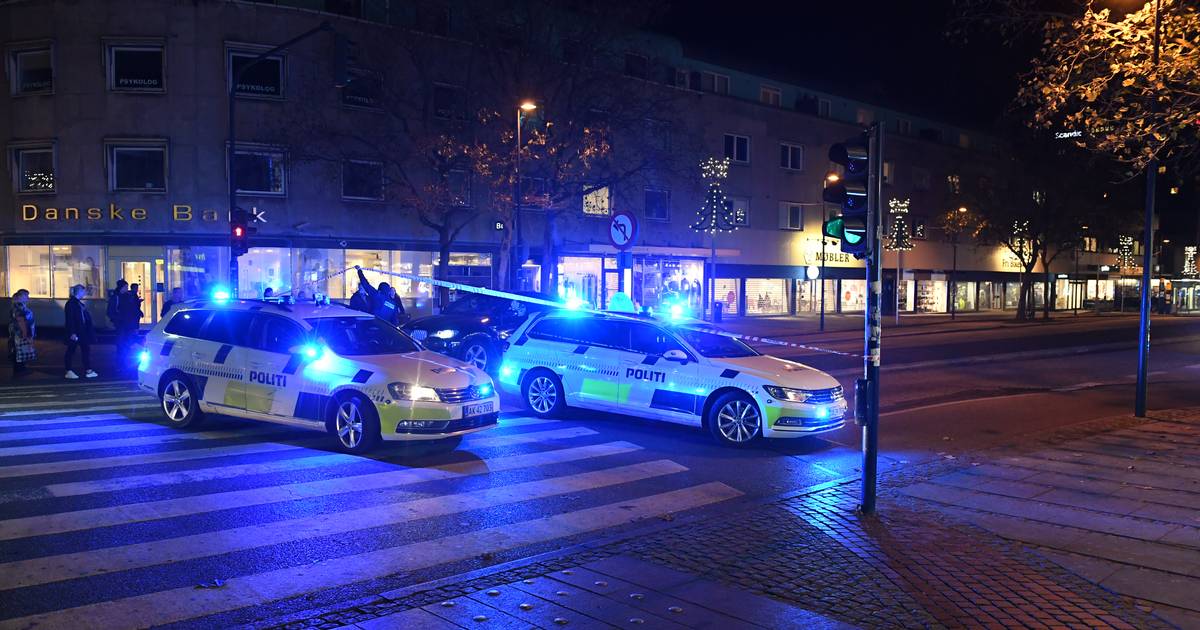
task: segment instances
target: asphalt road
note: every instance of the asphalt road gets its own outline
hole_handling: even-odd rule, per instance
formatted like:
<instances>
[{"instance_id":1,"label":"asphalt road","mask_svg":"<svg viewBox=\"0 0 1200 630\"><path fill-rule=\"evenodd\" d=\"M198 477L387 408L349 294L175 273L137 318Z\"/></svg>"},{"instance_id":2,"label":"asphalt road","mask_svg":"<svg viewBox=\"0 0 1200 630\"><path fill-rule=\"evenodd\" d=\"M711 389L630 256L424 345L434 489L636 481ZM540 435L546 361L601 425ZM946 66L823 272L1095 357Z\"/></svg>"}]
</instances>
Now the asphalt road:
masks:
<instances>
[{"instance_id":1,"label":"asphalt road","mask_svg":"<svg viewBox=\"0 0 1200 630\"><path fill-rule=\"evenodd\" d=\"M856 474L860 463L858 428L852 425L822 438L778 441L743 450L720 448L699 430L580 410L550 422L506 412L499 429L470 436L456 452L413 451L390 445L370 458L335 455L322 435L222 418L197 431L178 432L157 424L155 403L122 382L0 388L0 627L121 627L158 623L197 628L255 624L589 541L685 515L738 509L745 502ZM1035 325L975 324L889 330L883 356L890 366L884 373L881 470L944 457L966 457L977 448L1020 441L1032 433L1131 410L1136 351L1111 347L1132 340L1131 319L1084 319ZM1150 408L1200 406L1200 320L1156 320ZM803 350L800 355L837 373L849 392L860 358ZM803 337L802 343L849 354L862 342L852 332ZM1012 354L1058 350L1062 357L1014 358Z\"/></svg>"}]
</instances>

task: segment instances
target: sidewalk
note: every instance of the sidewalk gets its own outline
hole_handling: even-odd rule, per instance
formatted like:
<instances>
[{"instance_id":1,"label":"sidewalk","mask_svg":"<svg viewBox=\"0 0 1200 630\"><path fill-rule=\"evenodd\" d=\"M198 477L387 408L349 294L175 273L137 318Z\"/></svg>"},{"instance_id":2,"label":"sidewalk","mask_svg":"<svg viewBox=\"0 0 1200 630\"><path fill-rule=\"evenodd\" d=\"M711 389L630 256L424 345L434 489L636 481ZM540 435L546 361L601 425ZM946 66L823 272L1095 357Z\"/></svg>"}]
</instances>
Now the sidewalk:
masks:
<instances>
[{"instance_id":1,"label":"sidewalk","mask_svg":"<svg viewBox=\"0 0 1200 630\"><path fill-rule=\"evenodd\" d=\"M917 498L930 484L949 487L948 481L969 474L984 476L995 458L1036 457L1044 442L1032 456L990 452L903 470L882 479L877 517L862 517L855 512L859 488L857 481L836 482L806 493L748 506L736 513L672 524L656 523L645 534L568 550L565 556L537 559L380 595L341 611L275 621L277 628L329 628L474 627L491 620L497 628L514 612L505 605L571 608L566 624L602 627L643 627L635 622L617 623L573 601L605 596L614 608L650 597L652 620L672 621L675 608L703 607L759 627L767 613L797 609L767 627L809 627L844 623L867 628L934 627L1145 628L1200 627L1181 607L1195 601L1196 588L1140 571L1170 561L1196 575L1194 526L1171 525L1174 555L1163 555L1136 544L1139 529L1109 534L1119 539L1109 560L1134 588L1123 590L1089 563L1064 561L1065 551L1048 549L1044 542L1070 538L1031 540L964 516L968 510ZM1176 429L1182 449L1200 449L1200 438L1192 442L1192 428L1200 430L1200 409L1161 414L1148 423L1129 418L1106 419L1056 433L1049 439L1100 444L1125 439L1129 431ZM1004 492L1003 480L980 479L1009 500L1008 507L1049 529L1056 514L1036 510L1039 503L1021 498L1015 486ZM1199 486L1169 496L1190 503L1173 518L1193 518L1200 503L1200 484L1193 469L1180 474ZM1093 475L1120 475L1145 465L1095 463ZM470 618L449 611L465 601L484 606ZM1168 516L1160 507L1137 518L1158 523ZM987 510L999 497L972 504L972 510ZM1147 484L1161 472L1153 469L1136 482ZM1162 606L1160 593L1172 596L1175 608ZM1116 481L1108 488L1133 492L1128 485ZM1167 489L1145 489L1162 501ZM1099 495L1092 510L1109 509ZM1093 556L1103 552L1104 545L1089 547ZM1188 459L1196 455L1189 450L1174 453Z\"/></svg>"},{"instance_id":2,"label":"sidewalk","mask_svg":"<svg viewBox=\"0 0 1200 630\"><path fill-rule=\"evenodd\" d=\"M10 385L35 384L57 381L68 382L64 378L63 360L66 348L59 334L55 333L51 336L36 339L37 359L28 365L29 371L14 379L11 365L6 353L0 367L0 388ZM136 376L136 366L132 364L125 366L119 364L115 345L110 341L91 345L91 359L92 367L100 376L94 379L86 379L80 378L78 382L91 382L132 378ZM75 372L82 377L81 359L77 351L74 361ZM8 339L2 339L0 344L6 344ZM4 351L7 352L7 346L3 345Z\"/></svg>"}]
</instances>

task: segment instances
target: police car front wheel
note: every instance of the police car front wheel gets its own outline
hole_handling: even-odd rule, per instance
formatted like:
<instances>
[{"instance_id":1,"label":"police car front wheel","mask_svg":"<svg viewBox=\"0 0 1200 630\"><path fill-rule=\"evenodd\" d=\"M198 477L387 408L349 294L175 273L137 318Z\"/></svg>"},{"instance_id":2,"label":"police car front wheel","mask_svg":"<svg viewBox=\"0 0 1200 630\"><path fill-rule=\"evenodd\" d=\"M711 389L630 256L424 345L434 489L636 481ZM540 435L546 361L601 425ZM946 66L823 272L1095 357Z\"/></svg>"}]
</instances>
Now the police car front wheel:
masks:
<instances>
[{"instance_id":1,"label":"police car front wheel","mask_svg":"<svg viewBox=\"0 0 1200 630\"><path fill-rule=\"evenodd\" d=\"M547 370L538 370L533 372L526 378L524 388L524 396L526 404L533 413L540 417L548 417L560 413L565 407L564 393L561 381L556 375Z\"/></svg>"},{"instance_id":2,"label":"police car front wheel","mask_svg":"<svg viewBox=\"0 0 1200 630\"><path fill-rule=\"evenodd\" d=\"M758 406L753 399L743 393L731 392L720 397L711 407L708 422L710 430L715 438L723 444L734 446L746 446L761 435L762 416Z\"/></svg>"},{"instance_id":3,"label":"police car front wheel","mask_svg":"<svg viewBox=\"0 0 1200 630\"><path fill-rule=\"evenodd\" d=\"M178 428L184 428L198 424L203 419L203 415L199 408L197 391L191 380L187 376L177 373L171 373L163 382L160 388L160 395L161 407L168 422Z\"/></svg>"},{"instance_id":4,"label":"police car front wheel","mask_svg":"<svg viewBox=\"0 0 1200 630\"><path fill-rule=\"evenodd\" d=\"M350 395L337 400L330 426L342 450L351 453L363 453L373 448L380 438L380 427L373 405L367 404L361 397Z\"/></svg>"}]
</instances>

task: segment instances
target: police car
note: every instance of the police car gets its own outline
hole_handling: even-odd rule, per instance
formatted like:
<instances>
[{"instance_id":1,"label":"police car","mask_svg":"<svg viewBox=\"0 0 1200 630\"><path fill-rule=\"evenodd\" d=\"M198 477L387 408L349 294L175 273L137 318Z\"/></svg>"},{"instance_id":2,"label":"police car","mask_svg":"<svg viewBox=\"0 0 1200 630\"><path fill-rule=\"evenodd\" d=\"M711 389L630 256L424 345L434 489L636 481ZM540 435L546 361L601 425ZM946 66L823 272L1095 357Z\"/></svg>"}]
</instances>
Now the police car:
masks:
<instances>
[{"instance_id":1,"label":"police car","mask_svg":"<svg viewBox=\"0 0 1200 630\"><path fill-rule=\"evenodd\" d=\"M540 416L554 415L570 405L707 428L720 443L742 447L760 438L809 436L842 428L847 408L842 389L834 377L798 363L763 355L736 339L692 325L674 325L650 319L605 313L561 311L531 318L510 337L510 346L498 373L501 388L519 394L532 412Z\"/></svg>"},{"instance_id":2,"label":"police car","mask_svg":"<svg viewBox=\"0 0 1200 630\"><path fill-rule=\"evenodd\" d=\"M475 367L425 350L401 331L382 320L339 305L282 303L217 299L205 302L190 302L176 308L150 331L138 359L139 387L158 395L167 422L179 428L198 424L207 412L328 431L344 452L365 452L382 440L444 440L444 444L455 445L462 435L497 426L499 399L489 376Z\"/></svg>"}]
</instances>

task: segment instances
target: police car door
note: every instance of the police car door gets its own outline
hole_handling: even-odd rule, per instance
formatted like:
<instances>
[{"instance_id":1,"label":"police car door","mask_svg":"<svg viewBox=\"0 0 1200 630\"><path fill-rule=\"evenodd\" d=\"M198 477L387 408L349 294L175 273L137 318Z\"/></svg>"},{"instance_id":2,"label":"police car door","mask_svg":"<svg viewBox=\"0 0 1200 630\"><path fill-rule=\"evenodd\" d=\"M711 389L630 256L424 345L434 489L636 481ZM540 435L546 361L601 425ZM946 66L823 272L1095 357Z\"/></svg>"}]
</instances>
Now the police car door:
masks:
<instances>
[{"instance_id":1,"label":"police car door","mask_svg":"<svg viewBox=\"0 0 1200 630\"><path fill-rule=\"evenodd\" d=\"M300 325L284 317L260 312L255 316L246 350L246 409L251 412L282 416L292 416L301 387L302 376L298 372L302 364L300 356L290 351L306 342L306 333Z\"/></svg>"},{"instance_id":2,"label":"police car door","mask_svg":"<svg viewBox=\"0 0 1200 630\"><path fill-rule=\"evenodd\" d=\"M245 409L245 345L253 314L246 311L215 309L201 334L204 342L196 343L190 357L194 362L196 374L206 382L198 387L203 391L203 399L206 404L236 409Z\"/></svg>"},{"instance_id":3,"label":"police car door","mask_svg":"<svg viewBox=\"0 0 1200 630\"><path fill-rule=\"evenodd\" d=\"M584 344L577 348L572 365L579 381L578 398L583 405L599 408L619 409L624 402L620 387L623 381L623 369L633 356L629 348L629 332L625 321L596 317L579 319L585 325L577 332ZM571 386L565 385L569 392Z\"/></svg>"},{"instance_id":4,"label":"police car door","mask_svg":"<svg viewBox=\"0 0 1200 630\"><path fill-rule=\"evenodd\" d=\"M696 391L697 374L700 367L695 356L678 342L672 334L657 325L632 321L629 325L631 349L635 352L625 365L623 386L627 389L627 393L623 392L629 406L636 406L646 415L671 421L692 424L698 423L704 397ZM662 357L670 350L679 350L686 356L687 360L673 360Z\"/></svg>"}]
</instances>

